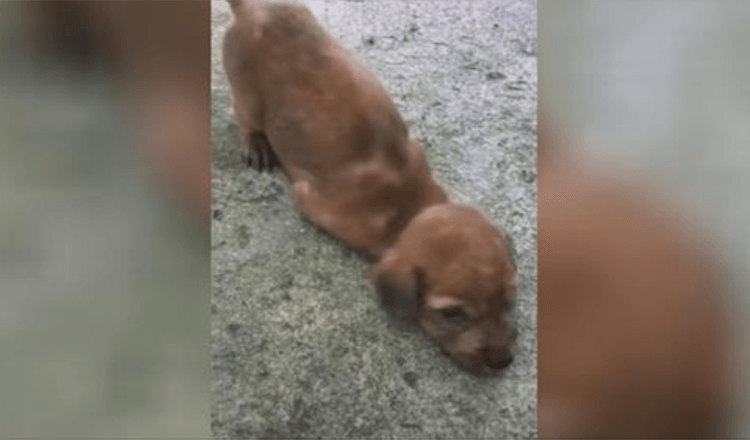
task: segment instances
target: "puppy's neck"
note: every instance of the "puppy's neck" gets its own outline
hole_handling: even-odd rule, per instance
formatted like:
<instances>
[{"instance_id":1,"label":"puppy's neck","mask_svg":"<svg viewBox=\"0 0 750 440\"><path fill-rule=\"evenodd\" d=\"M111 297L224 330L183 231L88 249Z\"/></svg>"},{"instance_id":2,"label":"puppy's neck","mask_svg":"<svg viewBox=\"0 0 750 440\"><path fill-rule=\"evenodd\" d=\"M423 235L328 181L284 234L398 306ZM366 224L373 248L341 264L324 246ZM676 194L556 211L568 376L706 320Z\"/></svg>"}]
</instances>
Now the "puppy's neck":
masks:
<instances>
[{"instance_id":1,"label":"puppy's neck","mask_svg":"<svg viewBox=\"0 0 750 440\"><path fill-rule=\"evenodd\" d=\"M432 174L423 150L416 139L412 138L400 140L405 143L405 148L396 148L388 153L388 168L394 170L398 178L392 182L389 193L388 207L384 209L387 213L387 223L379 241L379 245L370 248L367 252L377 261L382 254L397 243L403 232L416 217L429 207L448 202L448 196L446 192L437 182Z\"/></svg>"},{"instance_id":2,"label":"puppy's neck","mask_svg":"<svg viewBox=\"0 0 750 440\"><path fill-rule=\"evenodd\" d=\"M409 216L404 218L398 225L393 234L393 239L390 244L391 247L398 241L403 233L412 223L415 219L419 217L427 210L432 207L444 204L451 202L450 201L443 189L436 184L434 184L434 188L429 189L432 193L425 197L424 201L418 205L411 211Z\"/></svg>"},{"instance_id":3,"label":"puppy's neck","mask_svg":"<svg viewBox=\"0 0 750 440\"><path fill-rule=\"evenodd\" d=\"M389 237L383 245L374 249L370 249L364 253L365 258L370 262L374 263L380 260L383 255L398 242L404 231L411 223L425 211L431 207L451 202L446 192L433 180L431 175L427 175L427 182L420 182L412 188L417 194L416 203L410 206L411 209L404 210L393 219L389 227L390 231L388 235Z\"/></svg>"}]
</instances>

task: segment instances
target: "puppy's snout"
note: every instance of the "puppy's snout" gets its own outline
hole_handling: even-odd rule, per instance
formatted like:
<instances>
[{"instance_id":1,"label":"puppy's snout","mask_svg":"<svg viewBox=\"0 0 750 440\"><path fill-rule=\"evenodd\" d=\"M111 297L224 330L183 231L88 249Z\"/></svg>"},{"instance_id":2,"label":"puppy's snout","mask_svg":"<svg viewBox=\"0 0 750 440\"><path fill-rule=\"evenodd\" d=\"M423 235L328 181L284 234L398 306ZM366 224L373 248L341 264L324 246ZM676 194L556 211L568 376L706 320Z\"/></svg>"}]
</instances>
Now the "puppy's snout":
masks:
<instances>
[{"instance_id":1,"label":"puppy's snout","mask_svg":"<svg viewBox=\"0 0 750 440\"><path fill-rule=\"evenodd\" d=\"M505 368L513 362L513 356L510 350L504 349L492 349L485 347L483 354L484 361L486 365L493 369L497 370Z\"/></svg>"}]
</instances>

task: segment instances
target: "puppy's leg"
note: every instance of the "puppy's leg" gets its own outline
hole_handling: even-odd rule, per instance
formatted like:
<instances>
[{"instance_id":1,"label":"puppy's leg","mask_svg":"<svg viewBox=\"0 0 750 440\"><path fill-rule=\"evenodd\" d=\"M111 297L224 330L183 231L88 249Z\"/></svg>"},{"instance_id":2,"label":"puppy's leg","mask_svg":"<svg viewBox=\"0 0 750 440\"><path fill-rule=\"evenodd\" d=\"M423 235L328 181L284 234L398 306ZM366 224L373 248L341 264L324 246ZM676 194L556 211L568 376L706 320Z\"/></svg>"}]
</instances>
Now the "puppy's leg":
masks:
<instances>
[{"instance_id":1,"label":"puppy's leg","mask_svg":"<svg viewBox=\"0 0 750 440\"><path fill-rule=\"evenodd\" d=\"M308 220L319 228L326 232L339 230L344 226L334 215L330 205L313 187L308 180L300 180L293 184L291 194L294 206L300 212L308 218Z\"/></svg>"},{"instance_id":2,"label":"puppy's leg","mask_svg":"<svg viewBox=\"0 0 750 440\"><path fill-rule=\"evenodd\" d=\"M281 162L272 147L266 135L261 131L260 126L256 120L257 110L255 101L251 99L243 101L237 100L234 95L234 91L230 87L230 121L238 126L240 133L240 151L242 160L250 167L254 167L260 172L266 170L270 172L277 167L281 167Z\"/></svg>"},{"instance_id":3,"label":"puppy's leg","mask_svg":"<svg viewBox=\"0 0 750 440\"><path fill-rule=\"evenodd\" d=\"M240 132L238 138L238 142L240 146L240 156L242 161L249 167L255 162L253 157L251 145L251 137L249 133L244 133L240 127Z\"/></svg>"},{"instance_id":4,"label":"puppy's leg","mask_svg":"<svg viewBox=\"0 0 750 440\"><path fill-rule=\"evenodd\" d=\"M258 165L259 161L256 153L257 147L253 146L259 141L255 141L256 133L260 134L259 128L254 122L253 102L245 103L235 97L236 92L231 86L229 94L231 104L230 107L230 122L238 127L239 133L240 155L243 161L249 166Z\"/></svg>"},{"instance_id":5,"label":"puppy's leg","mask_svg":"<svg viewBox=\"0 0 750 440\"><path fill-rule=\"evenodd\" d=\"M242 156L244 161L251 167L254 163L256 169L260 172L266 170L270 172L275 168L281 168L281 162L270 144L269 140L264 133L257 131L248 135L242 146Z\"/></svg>"},{"instance_id":6,"label":"puppy's leg","mask_svg":"<svg viewBox=\"0 0 750 440\"><path fill-rule=\"evenodd\" d=\"M257 171L262 172L266 168L269 172L280 163L266 136L256 125L252 123L252 112L245 106L233 105L234 112L231 116L233 123L238 124L239 132L240 155L242 160L249 167L254 167ZM250 124L245 123L249 120Z\"/></svg>"},{"instance_id":7,"label":"puppy's leg","mask_svg":"<svg viewBox=\"0 0 750 440\"><path fill-rule=\"evenodd\" d=\"M269 156L272 151L268 141L262 130L258 117L259 113L257 108L259 104L251 91L240 88L230 80L229 94L230 106L230 123L236 125L239 131L240 157L250 167L254 167L261 173L267 162L272 164L272 161L264 159L264 155ZM227 63L227 68L233 64Z\"/></svg>"}]
</instances>

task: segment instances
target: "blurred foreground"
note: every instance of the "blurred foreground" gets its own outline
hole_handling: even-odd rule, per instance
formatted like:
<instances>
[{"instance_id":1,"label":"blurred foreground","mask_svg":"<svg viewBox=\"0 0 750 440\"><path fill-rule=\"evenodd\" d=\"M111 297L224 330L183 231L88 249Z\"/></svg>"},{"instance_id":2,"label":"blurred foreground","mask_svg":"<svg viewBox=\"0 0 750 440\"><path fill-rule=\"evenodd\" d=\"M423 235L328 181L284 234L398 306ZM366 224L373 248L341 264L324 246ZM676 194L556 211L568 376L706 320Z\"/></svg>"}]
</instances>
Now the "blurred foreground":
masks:
<instances>
[{"instance_id":1,"label":"blurred foreground","mask_svg":"<svg viewBox=\"0 0 750 440\"><path fill-rule=\"evenodd\" d=\"M750 3L704 1L540 1L540 100L538 213L539 217L539 431L542 438L686 438L749 437L746 384L749 284L750 206L746 201L750 172L750 89L746 84L750 55L743 47L749 36Z\"/></svg>"},{"instance_id":2,"label":"blurred foreground","mask_svg":"<svg viewBox=\"0 0 750 440\"><path fill-rule=\"evenodd\" d=\"M111 437L209 437L208 304L209 297L208 170L208 118L209 2L57 2L1 2L0 10L0 266L0 438L43 437L96 438Z\"/></svg>"}]
</instances>

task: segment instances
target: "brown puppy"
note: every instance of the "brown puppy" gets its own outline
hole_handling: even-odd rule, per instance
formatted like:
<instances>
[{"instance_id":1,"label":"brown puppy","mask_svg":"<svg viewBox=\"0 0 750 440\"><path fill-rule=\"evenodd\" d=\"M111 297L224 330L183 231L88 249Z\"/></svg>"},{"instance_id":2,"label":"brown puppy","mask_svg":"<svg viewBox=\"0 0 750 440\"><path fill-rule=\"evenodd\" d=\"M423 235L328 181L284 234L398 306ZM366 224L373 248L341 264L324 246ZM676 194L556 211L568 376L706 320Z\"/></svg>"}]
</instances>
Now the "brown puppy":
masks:
<instances>
[{"instance_id":1,"label":"brown puppy","mask_svg":"<svg viewBox=\"0 0 750 440\"><path fill-rule=\"evenodd\" d=\"M236 21L227 32L224 45L224 64L233 97L234 111L243 142L243 157L261 170L280 166L290 183L294 204L311 222L376 263L371 275L385 305L401 318L418 323L457 363L477 374L506 367L512 360L513 331L505 319L509 301L515 290L515 266L509 255L511 243L482 214L471 208L453 203L433 178L421 149L409 135L408 130L389 96L377 79L325 30L306 7L296 4L230 0Z\"/></svg>"},{"instance_id":2,"label":"brown puppy","mask_svg":"<svg viewBox=\"0 0 750 440\"><path fill-rule=\"evenodd\" d=\"M542 116L539 128L539 169L538 194L539 262L538 317L539 321L538 412L540 438L716 438L721 435L728 406L728 389L736 384L729 374L730 337L720 295L716 262L705 251L695 233L684 228L680 218L664 211L665 201L648 200L647 191L593 175L592 169L582 165L583 159L566 150L567 145Z\"/></svg>"}]
</instances>

